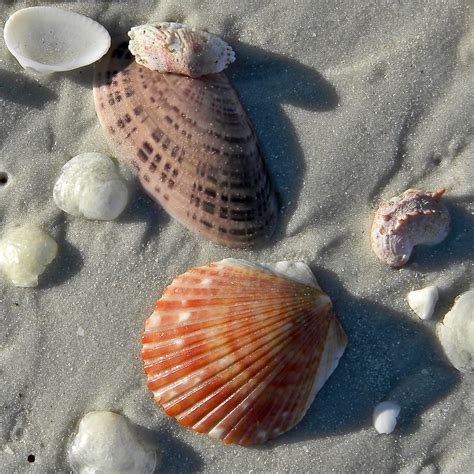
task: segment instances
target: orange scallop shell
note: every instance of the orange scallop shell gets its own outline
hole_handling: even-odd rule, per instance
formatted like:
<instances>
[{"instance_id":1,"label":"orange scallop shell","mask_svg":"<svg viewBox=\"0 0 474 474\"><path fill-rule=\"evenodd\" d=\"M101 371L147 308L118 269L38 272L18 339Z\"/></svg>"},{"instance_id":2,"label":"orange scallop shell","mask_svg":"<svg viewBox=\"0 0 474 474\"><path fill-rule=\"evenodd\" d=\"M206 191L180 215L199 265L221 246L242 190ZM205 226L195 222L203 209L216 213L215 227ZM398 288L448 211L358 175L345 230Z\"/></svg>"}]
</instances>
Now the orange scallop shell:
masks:
<instances>
[{"instance_id":1,"label":"orange scallop shell","mask_svg":"<svg viewBox=\"0 0 474 474\"><path fill-rule=\"evenodd\" d=\"M346 335L336 318L329 297L321 291L314 278L307 284L260 265L251 264L241 260L228 259L206 266L192 269L176 278L156 303L154 313L146 320L142 351L148 388L168 415L175 417L179 423L227 443L245 445L260 444L289 430L301 420L319 390L336 367L347 343Z\"/></svg>"}]
</instances>

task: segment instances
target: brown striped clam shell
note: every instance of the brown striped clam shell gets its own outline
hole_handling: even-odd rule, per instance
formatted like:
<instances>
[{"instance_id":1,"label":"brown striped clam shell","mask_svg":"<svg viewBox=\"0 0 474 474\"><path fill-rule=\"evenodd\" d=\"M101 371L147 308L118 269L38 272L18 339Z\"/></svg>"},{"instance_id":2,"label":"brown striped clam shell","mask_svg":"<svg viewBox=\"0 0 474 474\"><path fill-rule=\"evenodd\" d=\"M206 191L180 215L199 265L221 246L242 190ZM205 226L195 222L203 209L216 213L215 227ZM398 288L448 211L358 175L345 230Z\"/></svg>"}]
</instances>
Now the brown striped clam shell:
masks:
<instances>
[{"instance_id":1,"label":"brown striped clam shell","mask_svg":"<svg viewBox=\"0 0 474 474\"><path fill-rule=\"evenodd\" d=\"M238 248L251 246L271 235L276 223L278 211L277 200L251 125L235 91L223 73L195 78L149 70L133 61L125 42L108 53L96 66L94 84L94 97L97 114L109 141L118 157L134 167L140 182L151 197L160 203L167 212L191 230L222 245Z\"/></svg>"}]
</instances>

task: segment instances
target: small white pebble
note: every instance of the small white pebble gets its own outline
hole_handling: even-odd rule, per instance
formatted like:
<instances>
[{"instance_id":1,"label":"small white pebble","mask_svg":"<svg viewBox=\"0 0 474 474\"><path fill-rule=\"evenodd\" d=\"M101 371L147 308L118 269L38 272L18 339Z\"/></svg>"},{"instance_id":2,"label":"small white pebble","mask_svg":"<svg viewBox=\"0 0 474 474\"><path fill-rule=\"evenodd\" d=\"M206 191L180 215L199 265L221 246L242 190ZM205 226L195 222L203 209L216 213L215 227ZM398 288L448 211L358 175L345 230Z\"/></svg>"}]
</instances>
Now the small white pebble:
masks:
<instances>
[{"instance_id":1,"label":"small white pebble","mask_svg":"<svg viewBox=\"0 0 474 474\"><path fill-rule=\"evenodd\" d=\"M69 449L69 459L75 472L84 474L89 473L152 473L155 469L157 458L156 451L141 438L136 430L125 417L118 414L106 411L99 411L86 414L82 419L79 425L79 429Z\"/></svg>"},{"instance_id":2,"label":"small white pebble","mask_svg":"<svg viewBox=\"0 0 474 474\"><path fill-rule=\"evenodd\" d=\"M0 240L0 268L10 281L17 287L36 287L38 284L38 278L44 271L47 265L51 263L56 256L58 247L56 242L49 235L36 225L27 224L22 226L13 228L5 232L3 236Z\"/></svg>"},{"instance_id":3,"label":"small white pebble","mask_svg":"<svg viewBox=\"0 0 474 474\"><path fill-rule=\"evenodd\" d=\"M431 318L433 314L435 306L438 300L439 296L439 292L437 287L433 286L431 286L418 290L412 291L408 293L407 298L408 303L412 310L423 320L427 320Z\"/></svg>"},{"instance_id":4,"label":"small white pebble","mask_svg":"<svg viewBox=\"0 0 474 474\"><path fill-rule=\"evenodd\" d=\"M83 328L79 326L77 332L77 334L81 337L83 337L85 334L85 332Z\"/></svg>"},{"instance_id":5,"label":"small white pebble","mask_svg":"<svg viewBox=\"0 0 474 474\"><path fill-rule=\"evenodd\" d=\"M400 410L400 406L393 402L383 402L374 407L373 418L373 422L374 426L378 433L384 434L388 434L392 433L395 428L397 420Z\"/></svg>"},{"instance_id":6,"label":"small white pebble","mask_svg":"<svg viewBox=\"0 0 474 474\"><path fill-rule=\"evenodd\" d=\"M64 211L75 216L79 216L94 220L112 220L118 217L126 207L128 200L128 188L126 182L119 172L117 165L107 156L92 152L78 155L65 164L54 187L53 196L56 205Z\"/></svg>"}]
</instances>

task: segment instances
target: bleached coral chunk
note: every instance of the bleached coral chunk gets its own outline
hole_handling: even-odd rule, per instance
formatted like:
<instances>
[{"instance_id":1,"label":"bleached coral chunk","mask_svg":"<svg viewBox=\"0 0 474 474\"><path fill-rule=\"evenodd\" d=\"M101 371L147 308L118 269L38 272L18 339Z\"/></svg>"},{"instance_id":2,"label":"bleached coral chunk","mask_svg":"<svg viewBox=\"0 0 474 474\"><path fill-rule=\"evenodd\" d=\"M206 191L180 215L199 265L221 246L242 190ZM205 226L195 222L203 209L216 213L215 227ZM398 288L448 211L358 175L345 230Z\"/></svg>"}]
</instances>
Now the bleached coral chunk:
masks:
<instances>
[{"instance_id":1,"label":"bleached coral chunk","mask_svg":"<svg viewBox=\"0 0 474 474\"><path fill-rule=\"evenodd\" d=\"M156 451L141 438L128 420L124 417L116 413L105 411L95 411L85 415L80 422L78 432L69 449L69 459L75 472L80 474L107 473L123 474L128 473L153 473L157 461Z\"/></svg>"},{"instance_id":2,"label":"bleached coral chunk","mask_svg":"<svg viewBox=\"0 0 474 474\"><path fill-rule=\"evenodd\" d=\"M116 165L111 159L104 155L92 152L78 155L65 164L53 190L53 198L58 207L64 211L75 216L82 216L88 219L97 220L112 220L119 216L126 207L128 200L128 189L125 181L121 176Z\"/></svg>"},{"instance_id":3,"label":"bleached coral chunk","mask_svg":"<svg viewBox=\"0 0 474 474\"><path fill-rule=\"evenodd\" d=\"M34 287L38 285L38 278L44 271L47 265L52 262L56 256L58 247L55 241L45 232L40 228L35 225L28 224L23 226L13 228L5 232L0 241L0 268L3 272L14 285L20 287Z\"/></svg>"},{"instance_id":4,"label":"bleached coral chunk","mask_svg":"<svg viewBox=\"0 0 474 474\"><path fill-rule=\"evenodd\" d=\"M430 319L433 314L435 306L439 298L439 292L437 287L433 286L430 286L422 289L409 292L407 296L408 303L412 310L423 320Z\"/></svg>"}]
</instances>

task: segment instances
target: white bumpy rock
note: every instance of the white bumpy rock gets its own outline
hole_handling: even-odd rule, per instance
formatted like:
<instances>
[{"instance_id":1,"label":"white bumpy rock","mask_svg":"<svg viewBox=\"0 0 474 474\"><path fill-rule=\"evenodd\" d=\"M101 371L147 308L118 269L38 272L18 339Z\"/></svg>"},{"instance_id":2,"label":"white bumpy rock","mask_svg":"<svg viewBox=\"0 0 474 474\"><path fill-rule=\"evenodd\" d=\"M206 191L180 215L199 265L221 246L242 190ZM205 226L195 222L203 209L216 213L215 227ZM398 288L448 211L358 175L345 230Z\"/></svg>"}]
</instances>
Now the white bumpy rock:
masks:
<instances>
[{"instance_id":1,"label":"white bumpy rock","mask_svg":"<svg viewBox=\"0 0 474 474\"><path fill-rule=\"evenodd\" d=\"M117 474L134 473L148 474L154 471L157 460L156 451L141 438L133 426L124 416L108 411L97 411L86 414L82 419L79 425L79 429L69 449L69 460L75 472L81 474L100 474L113 473Z\"/></svg>"},{"instance_id":2,"label":"white bumpy rock","mask_svg":"<svg viewBox=\"0 0 474 474\"><path fill-rule=\"evenodd\" d=\"M126 207L128 200L128 188L126 182L119 172L117 165L107 156L93 152L78 155L65 164L53 190L53 198L58 207L67 213L93 220L112 220L118 217Z\"/></svg>"},{"instance_id":3,"label":"white bumpy rock","mask_svg":"<svg viewBox=\"0 0 474 474\"><path fill-rule=\"evenodd\" d=\"M29 224L13 228L6 231L0 241L0 269L15 286L20 287L36 287L38 284L38 278L44 271L47 265L51 263L56 256L58 247L56 242L49 235L36 225Z\"/></svg>"}]
</instances>

